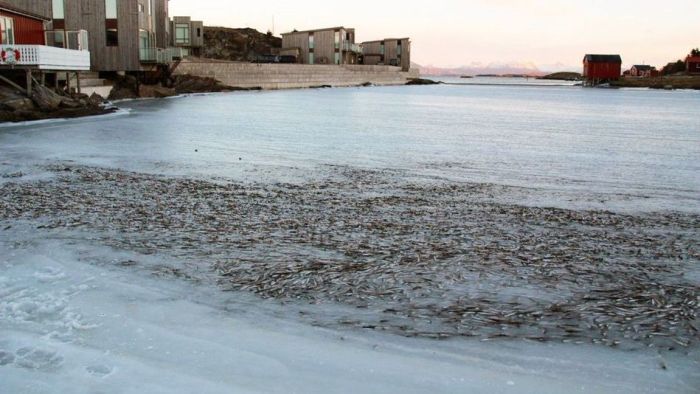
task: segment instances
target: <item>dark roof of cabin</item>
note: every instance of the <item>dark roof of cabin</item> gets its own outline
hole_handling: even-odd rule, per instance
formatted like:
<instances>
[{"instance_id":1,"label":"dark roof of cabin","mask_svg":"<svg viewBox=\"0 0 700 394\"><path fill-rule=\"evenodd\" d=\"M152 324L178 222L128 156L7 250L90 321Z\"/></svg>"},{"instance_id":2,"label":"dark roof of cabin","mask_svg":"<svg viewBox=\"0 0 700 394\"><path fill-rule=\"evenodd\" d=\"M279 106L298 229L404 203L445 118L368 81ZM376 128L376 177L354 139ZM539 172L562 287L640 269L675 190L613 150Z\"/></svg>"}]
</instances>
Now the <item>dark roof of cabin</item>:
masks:
<instances>
[{"instance_id":1,"label":"dark roof of cabin","mask_svg":"<svg viewBox=\"0 0 700 394\"><path fill-rule=\"evenodd\" d=\"M587 54L584 59L585 62L594 63L622 63L621 55L609 55L591 54Z\"/></svg>"},{"instance_id":2,"label":"dark roof of cabin","mask_svg":"<svg viewBox=\"0 0 700 394\"><path fill-rule=\"evenodd\" d=\"M2 1L0 1L0 10L2 10L21 15L31 18L44 21L49 21L50 18L37 14L27 11L15 6Z\"/></svg>"},{"instance_id":3,"label":"dark roof of cabin","mask_svg":"<svg viewBox=\"0 0 700 394\"><path fill-rule=\"evenodd\" d=\"M652 70L653 68L652 66L648 65L634 65L633 67L637 69L637 70L644 71Z\"/></svg>"}]
</instances>

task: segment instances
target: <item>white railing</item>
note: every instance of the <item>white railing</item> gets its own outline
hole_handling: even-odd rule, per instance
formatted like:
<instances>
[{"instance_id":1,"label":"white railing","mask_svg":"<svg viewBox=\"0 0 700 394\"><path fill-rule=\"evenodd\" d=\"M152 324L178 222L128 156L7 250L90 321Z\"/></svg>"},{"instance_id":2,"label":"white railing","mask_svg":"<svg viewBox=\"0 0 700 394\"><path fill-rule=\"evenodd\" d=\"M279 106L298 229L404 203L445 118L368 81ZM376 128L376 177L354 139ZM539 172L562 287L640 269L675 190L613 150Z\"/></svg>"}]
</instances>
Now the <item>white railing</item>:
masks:
<instances>
[{"instance_id":1,"label":"white railing","mask_svg":"<svg viewBox=\"0 0 700 394\"><path fill-rule=\"evenodd\" d=\"M90 52L85 50L76 50L59 48L41 45L17 45L13 46L4 46L3 49L11 49L19 51L19 58L13 65L11 61L0 61L0 66L30 66L45 70L49 70L86 71L90 70Z\"/></svg>"}]
</instances>

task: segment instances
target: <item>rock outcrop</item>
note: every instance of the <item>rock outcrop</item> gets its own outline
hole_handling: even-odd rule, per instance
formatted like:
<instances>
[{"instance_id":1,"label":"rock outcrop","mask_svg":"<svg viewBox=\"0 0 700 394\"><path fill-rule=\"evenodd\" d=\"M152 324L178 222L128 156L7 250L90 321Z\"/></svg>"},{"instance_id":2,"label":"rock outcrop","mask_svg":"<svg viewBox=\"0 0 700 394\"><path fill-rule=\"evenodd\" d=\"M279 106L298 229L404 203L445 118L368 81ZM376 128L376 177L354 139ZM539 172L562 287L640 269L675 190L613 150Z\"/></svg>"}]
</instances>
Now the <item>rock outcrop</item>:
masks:
<instances>
[{"instance_id":1,"label":"rock outcrop","mask_svg":"<svg viewBox=\"0 0 700 394\"><path fill-rule=\"evenodd\" d=\"M69 118L101 114L114 111L103 106L104 99L98 95L89 96L81 94L67 95L63 92L58 92L37 83L33 88L31 98L27 97L24 91L19 91L13 88L0 86L0 122L15 122L55 118Z\"/></svg>"},{"instance_id":2,"label":"rock outcrop","mask_svg":"<svg viewBox=\"0 0 700 394\"><path fill-rule=\"evenodd\" d=\"M266 34L250 28L240 29L217 27L204 27L204 47L201 55L206 58L213 59L235 61L255 61L259 56L279 54L282 45L282 39L271 34Z\"/></svg>"}]
</instances>

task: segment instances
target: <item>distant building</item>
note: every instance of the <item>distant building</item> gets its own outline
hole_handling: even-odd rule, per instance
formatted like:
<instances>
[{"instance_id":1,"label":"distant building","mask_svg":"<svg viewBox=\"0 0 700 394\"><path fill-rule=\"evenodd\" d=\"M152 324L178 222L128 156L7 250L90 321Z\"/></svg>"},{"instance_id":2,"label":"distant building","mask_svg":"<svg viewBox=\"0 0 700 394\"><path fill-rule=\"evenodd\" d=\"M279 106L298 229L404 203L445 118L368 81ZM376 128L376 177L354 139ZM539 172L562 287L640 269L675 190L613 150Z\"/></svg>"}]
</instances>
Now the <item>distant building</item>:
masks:
<instances>
[{"instance_id":1,"label":"distant building","mask_svg":"<svg viewBox=\"0 0 700 394\"><path fill-rule=\"evenodd\" d=\"M175 47L184 48L186 51L185 55L201 56L201 51L204 45L204 25L202 21L192 21L190 17L176 16L172 18L170 30L172 39L170 44Z\"/></svg>"},{"instance_id":2,"label":"distant building","mask_svg":"<svg viewBox=\"0 0 700 394\"><path fill-rule=\"evenodd\" d=\"M634 77L640 77L644 78L655 77L659 75L659 73L654 66L647 65L635 65L630 69L629 76Z\"/></svg>"},{"instance_id":3,"label":"distant building","mask_svg":"<svg viewBox=\"0 0 700 394\"><path fill-rule=\"evenodd\" d=\"M613 80L618 80L621 75L622 60L620 55L611 55L587 54L583 60L583 76L587 83L593 85Z\"/></svg>"},{"instance_id":4,"label":"distant building","mask_svg":"<svg viewBox=\"0 0 700 394\"><path fill-rule=\"evenodd\" d=\"M339 27L302 31L295 31L282 34L282 48L279 55L286 56L295 56L299 64L358 64L361 53L361 47L355 43L355 29Z\"/></svg>"},{"instance_id":5,"label":"distant building","mask_svg":"<svg viewBox=\"0 0 700 394\"><path fill-rule=\"evenodd\" d=\"M411 66L411 43L409 38L393 39L391 38L382 40L362 42L363 64L368 65L388 65L402 67L403 71L409 71Z\"/></svg>"},{"instance_id":6,"label":"distant building","mask_svg":"<svg viewBox=\"0 0 700 394\"><path fill-rule=\"evenodd\" d=\"M700 56L693 56L689 55L686 59L685 64L686 62L686 71L690 74L700 74Z\"/></svg>"}]
</instances>

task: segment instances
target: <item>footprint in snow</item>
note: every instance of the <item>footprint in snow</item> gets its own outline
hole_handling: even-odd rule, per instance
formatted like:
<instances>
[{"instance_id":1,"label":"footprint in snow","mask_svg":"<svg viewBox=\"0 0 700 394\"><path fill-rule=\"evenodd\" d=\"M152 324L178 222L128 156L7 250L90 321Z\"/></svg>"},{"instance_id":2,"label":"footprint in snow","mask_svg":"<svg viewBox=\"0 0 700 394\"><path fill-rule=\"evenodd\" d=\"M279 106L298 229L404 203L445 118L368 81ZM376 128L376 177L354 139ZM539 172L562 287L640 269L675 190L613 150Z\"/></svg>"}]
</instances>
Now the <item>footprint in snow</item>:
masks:
<instances>
[{"instance_id":1,"label":"footprint in snow","mask_svg":"<svg viewBox=\"0 0 700 394\"><path fill-rule=\"evenodd\" d=\"M86 371L91 375L98 377L103 378L109 375L113 372L113 368L105 365L92 365L94 366L90 366L86 367Z\"/></svg>"},{"instance_id":2,"label":"footprint in snow","mask_svg":"<svg viewBox=\"0 0 700 394\"><path fill-rule=\"evenodd\" d=\"M56 351L52 351L48 350L29 347L19 349L15 353L15 357L14 364L19 367L36 370L47 371L52 371L57 369L63 364L63 357L59 355Z\"/></svg>"}]
</instances>

